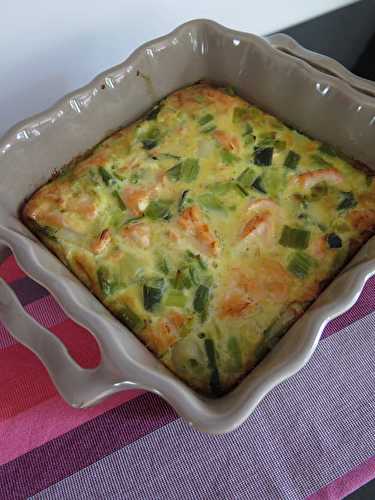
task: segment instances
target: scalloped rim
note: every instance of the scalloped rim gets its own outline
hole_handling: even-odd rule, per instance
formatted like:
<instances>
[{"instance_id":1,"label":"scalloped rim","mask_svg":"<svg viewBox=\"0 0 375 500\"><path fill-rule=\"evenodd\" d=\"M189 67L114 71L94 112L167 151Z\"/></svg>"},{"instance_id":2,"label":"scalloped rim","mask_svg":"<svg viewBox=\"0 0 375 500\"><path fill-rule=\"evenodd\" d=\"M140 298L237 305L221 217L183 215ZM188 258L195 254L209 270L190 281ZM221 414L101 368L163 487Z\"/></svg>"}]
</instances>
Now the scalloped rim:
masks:
<instances>
[{"instance_id":1,"label":"scalloped rim","mask_svg":"<svg viewBox=\"0 0 375 500\"><path fill-rule=\"evenodd\" d=\"M125 388L141 388L157 393L170 403L183 418L200 430L215 434L231 431L240 425L254 410L266 394L274 387L301 369L313 354L325 325L332 319L349 309L356 301L366 282L375 272L375 265L371 256L340 275L314 305L292 328L273 351L273 358L292 333L301 328L308 328L311 333L310 337L293 357L284 356L279 365L257 379L255 385L248 383L249 377L256 375L263 363L248 375L242 383L228 395L218 400L210 400L197 394L166 369L155 371L138 364L119 346L119 358L116 363L121 362L129 375L126 380L120 379L115 383L109 381L105 390L90 400L81 401L77 406L86 407L95 404L103 398ZM115 73L125 73L128 66L132 65L145 50L177 36L189 27L204 27L216 30L218 35L235 38L260 45L266 50L272 50L280 56L290 58L313 74L322 76L354 100L359 98L375 106L375 100L368 95L370 85L373 96L375 92L374 85L355 76L333 60L305 50L288 36L279 34L269 37L269 41L251 34L235 31L208 20L194 20L180 26L168 34L144 44L137 49L122 63L98 75L90 83L67 95L47 110L17 124L8 131L0 142L0 152L17 141L17 135L28 128L32 128L38 122L50 119L72 100L85 94L91 93ZM105 353L110 330L114 328L128 330L108 314L103 305L98 312L88 309L82 304L77 304L73 288L84 286L72 279L56 280L43 266L41 249L17 232L0 227L0 240L12 248L19 265L26 273L50 291L59 301L67 315L92 332ZM332 294L336 298L324 304L324 296L336 287L341 293ZM309 59L314 64L330 71L337 76L328 75L309 65ZM349 284L343 293L342 281ZM19 222L15 221L14 228Z\"/></svg>"}]
</instances>

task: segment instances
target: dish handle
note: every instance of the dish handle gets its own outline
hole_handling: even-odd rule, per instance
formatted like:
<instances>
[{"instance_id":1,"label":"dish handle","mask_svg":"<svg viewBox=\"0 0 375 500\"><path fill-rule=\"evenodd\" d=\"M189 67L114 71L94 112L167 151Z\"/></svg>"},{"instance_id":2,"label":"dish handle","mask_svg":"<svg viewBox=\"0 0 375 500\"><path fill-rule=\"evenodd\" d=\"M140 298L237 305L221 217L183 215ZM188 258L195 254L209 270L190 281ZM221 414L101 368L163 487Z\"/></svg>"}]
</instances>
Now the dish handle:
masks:
<instances>
[{"instance_id":1,"label":"dish handle","mask_svg":"<svg viewBox=\"0 0 375 500\"><path fill-rule=\"evenodd\" d=\"M73 360L64 344L56 337L27 314L13 291L1 277L0 279L0 319L4 325L15 339L28 348L38 357L45 367L63 399L72 406L78 408L88 407L97 403L107 396L124 388L121 384L117 384L110 370L103 359L98 367L94 369L84 369Z\"/></svg>"}]
</instances>

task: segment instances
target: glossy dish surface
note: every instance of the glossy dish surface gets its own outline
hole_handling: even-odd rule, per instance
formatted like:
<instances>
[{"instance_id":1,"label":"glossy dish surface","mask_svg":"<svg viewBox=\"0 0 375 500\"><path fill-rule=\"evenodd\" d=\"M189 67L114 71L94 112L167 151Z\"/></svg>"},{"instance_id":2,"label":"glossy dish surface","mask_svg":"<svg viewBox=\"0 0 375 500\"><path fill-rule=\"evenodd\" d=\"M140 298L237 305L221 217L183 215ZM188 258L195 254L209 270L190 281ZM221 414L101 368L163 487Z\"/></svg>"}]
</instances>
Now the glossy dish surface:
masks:
<instances>
[{"instance_id":1,"label":"glossy dish surface","mask_svg":"<svg viewBox=\"0 0 375 500\"><path fill-rule=\"evenodd\" d=\"M110 136L82 158L67 167L34 194L23 209L23 218L28 226L123 323L127 326L176 374L195 389L207 395L218 396L227 392L262 359L350 257L369 237L375 226L375 184L368 172L359 170L328 145L309 138L236 95L232 88L217 88L205 82L176 91L161 101L142 119Z\"/></svg>"}]
</instances>

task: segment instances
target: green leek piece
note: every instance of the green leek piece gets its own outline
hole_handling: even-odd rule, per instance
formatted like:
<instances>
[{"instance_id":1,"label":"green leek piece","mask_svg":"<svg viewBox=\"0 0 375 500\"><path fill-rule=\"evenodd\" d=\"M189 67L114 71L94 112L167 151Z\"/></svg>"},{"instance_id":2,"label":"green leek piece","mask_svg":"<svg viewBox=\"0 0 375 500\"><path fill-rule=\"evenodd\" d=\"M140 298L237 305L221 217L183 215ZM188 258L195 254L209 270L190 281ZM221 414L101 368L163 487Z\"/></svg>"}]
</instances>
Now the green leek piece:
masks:
<instances>
[{"instance_id":1,"label":"green leek piece","mask_svg":"<svg viewBox=\"0 0 375 500\"><path fill-rule=\"evenodd\" d=\"M289 226L285 225L282 232L281 237L279 241L279 244L285 247L299 249L305 249L309 246L310 236L311 235L310 231L298 228L293 228Z\"/></svg>"}]
</instances>

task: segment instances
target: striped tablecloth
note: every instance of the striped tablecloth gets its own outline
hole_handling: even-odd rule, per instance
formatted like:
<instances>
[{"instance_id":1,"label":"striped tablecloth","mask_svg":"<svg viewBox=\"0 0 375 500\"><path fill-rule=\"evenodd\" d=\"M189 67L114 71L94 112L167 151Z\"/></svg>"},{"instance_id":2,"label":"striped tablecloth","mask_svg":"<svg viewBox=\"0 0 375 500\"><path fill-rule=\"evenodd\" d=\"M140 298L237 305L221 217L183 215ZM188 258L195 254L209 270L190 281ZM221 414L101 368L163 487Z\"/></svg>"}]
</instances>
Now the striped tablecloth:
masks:
<instances>
[{"instance_id":1,"label":"striped tablecloth","mask_svg":"<svg viewBox=\"0 0 375 500\"><path fill-rule=\"evenodd\" d=\"M157 396L140 391L128 391L115 395L96 407L88 410L74 410L63 402L56 392L45 370L34 355L14 340L0 322L0 498L8 500L16 498L159 499L303 499L340 499L375 476L375 278L367 284L357 304L349 311L328 326L313 358L298 374L272 391L253 414L238 430L223 436L209 436L193 430L179 418L170 406ZM0 266L0 274L13 288L29 314L63 340L74 357L85 367L94 367L99 359L98 350L89 333L68 319L47 291L25 276L11 255Z\"/></svg>"}]
</instances>

